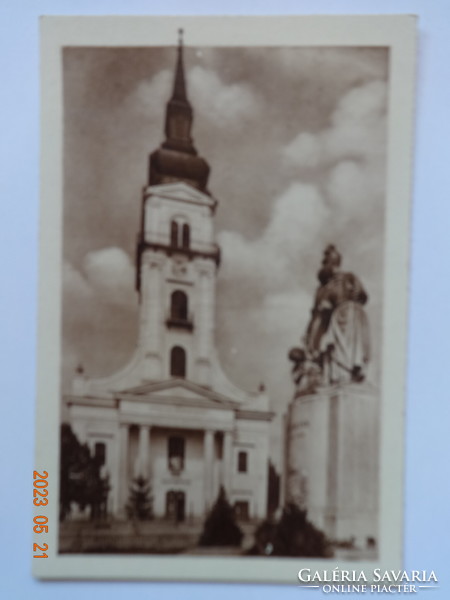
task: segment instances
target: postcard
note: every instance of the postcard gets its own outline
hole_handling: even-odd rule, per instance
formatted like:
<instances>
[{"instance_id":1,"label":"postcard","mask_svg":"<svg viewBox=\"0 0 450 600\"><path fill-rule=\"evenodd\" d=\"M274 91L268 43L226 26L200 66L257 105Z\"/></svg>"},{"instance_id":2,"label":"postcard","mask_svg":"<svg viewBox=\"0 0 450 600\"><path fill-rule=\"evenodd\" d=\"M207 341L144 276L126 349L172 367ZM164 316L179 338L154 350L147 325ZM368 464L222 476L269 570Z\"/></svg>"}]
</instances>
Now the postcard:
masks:
<instances>
[{"instance_id":1,"label":"postcard","mask_svg":"<svg viewBox=\"0 0 450 600\"><path fill-rule=\"evenodd\" d=\"M408 269L416 20L412 16L232 17L116 17L43 17L41 24L42 170L36 462L34 476L33 570L37 577L51 579L129 579L300 583L320 587L318 572L353 573L353 585L369 580L375 569L402 569L403 467Z\"/></svg>"}]
</instances>

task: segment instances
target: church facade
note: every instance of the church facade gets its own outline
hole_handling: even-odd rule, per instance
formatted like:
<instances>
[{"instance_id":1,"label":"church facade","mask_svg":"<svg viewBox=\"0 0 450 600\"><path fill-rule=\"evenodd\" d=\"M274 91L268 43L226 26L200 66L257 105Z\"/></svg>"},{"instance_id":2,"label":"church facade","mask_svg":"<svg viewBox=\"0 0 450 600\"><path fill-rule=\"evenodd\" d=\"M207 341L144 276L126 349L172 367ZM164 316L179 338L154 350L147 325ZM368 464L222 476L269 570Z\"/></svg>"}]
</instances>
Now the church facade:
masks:
<instances>
[{"instance_id":1,"label":"church facade","mask_svg":"<svg viewBox=\"0 0 450 600\"><path fill-rule=\"evenodd\" d=\"M148 184L143 191L141 221L136 254L136 284L139 295L139 335L136 351L127 366L113 376L92 380L79 371L74 379L72 393L64 398L72 428L81 443L87 443L109 476L108 512L123 516L133 478L141 476L151 483L155 517L174 517L177 521L204 516L213 504L222 485L239 518L265 518L267 507L269 429L273 414L269 409L269 398L263 389L251 395L234 386L222 371L217 357L214 338L216 277L220 263L220 251L214 240L214 218L217 202L208 189L209 165L197 154L191 135L193 112L187 96L183 60L183 47L179 43L173 92L166 109L165 141L149 158Z\"/></svg>"}]
</instances>

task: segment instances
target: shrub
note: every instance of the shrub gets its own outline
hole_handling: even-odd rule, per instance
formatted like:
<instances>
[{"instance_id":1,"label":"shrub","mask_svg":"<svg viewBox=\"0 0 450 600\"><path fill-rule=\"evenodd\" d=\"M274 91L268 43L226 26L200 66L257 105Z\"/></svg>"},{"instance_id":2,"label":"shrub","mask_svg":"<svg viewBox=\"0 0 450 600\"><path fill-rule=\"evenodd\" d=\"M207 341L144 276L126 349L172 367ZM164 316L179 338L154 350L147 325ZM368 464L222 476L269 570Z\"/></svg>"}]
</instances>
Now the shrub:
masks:
<instances>
[{"instance_id":1,"label":"shrub","mask_svg":"<svg viewBox=\"0 0 450 600\"><path fill-rule=\"evenodd\" d=\"M325 535L311 523L307 519L307 513L294 504L288 504L284 509L279 522L264 521L255 532L255 543L249 553L255 555L290 556L315 557L329 557L331 553L329 543Z\"/></svg>"},{"instance_id":2,"label":"shrub","mask_svg":"<svg viewBox=\"0 0 450 600\"><path fill-rule=\"evenodd\" d=\"M151 493L151 487L147 480L141 476L137 476L133 481L130 487L130 494L128 503L126 506L126 511L127 515L130 519L143 521L153 519L153 497Z\"/></svg>"},{"instance_id":3,"label":"shrub","mask_svg":"<svg viewBox=\"0 0 450 600\"><path fill-rule=\"evenodd\" d=\"M225 489L221 486L217 499L205 521L203 530L199 542L199 546L239 546L242 540L243 534L236 522L233 510L226 497Z\"/></svg>"}]
</instances>

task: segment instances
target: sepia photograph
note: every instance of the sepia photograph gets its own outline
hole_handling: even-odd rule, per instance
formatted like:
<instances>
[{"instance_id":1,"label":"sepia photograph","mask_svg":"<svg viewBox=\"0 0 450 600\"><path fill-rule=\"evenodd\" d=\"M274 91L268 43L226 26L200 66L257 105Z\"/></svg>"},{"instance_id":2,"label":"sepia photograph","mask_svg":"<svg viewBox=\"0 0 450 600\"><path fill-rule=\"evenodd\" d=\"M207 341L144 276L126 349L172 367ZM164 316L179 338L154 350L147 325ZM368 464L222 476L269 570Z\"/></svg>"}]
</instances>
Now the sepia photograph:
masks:
<instances>
[{"instance_id":1,"label":"sepia photograph","mask_svg":"<svg viewBox=\"0 0 450 600\"><path fill-rule=\"evenodd\" d=\"M248 574L228 574L228 580L263 580L267 564L322 564L381 565L390 550L401 560L401 521L393 508L401 506L402 421L406 324L410 131L413 70L404 72L405 85L399 85L399 48L403 36L412 66L414 21L398 18L398 42L389 43L392 27L384 38L366 17L358 35L344 40L356 21L342 17L333 37L317 19L303 39L308 20L284 20L275 37L264 19L206 19L215 26L202 37L202 18L144 20L133 41L131 26L118 43L108 31L108 18L95 20L105 38L76 42L69 19L49 19L43 33L44 55L59 79L57 110L48 110L46 177L43 193L55 183L54 202L43 196L47 212L58 203L53 222L59 227L46 271L58 292L53 315L47 305L43 313L52 323L52 394L37 399L53 413L52 450L58 470L58 486L54 490L55 563L43 576L83 576L83 562L127 554L127 560L165 560L166 571L147 570L142 578L223 579L216 569L234 558ZM170 559L191 557L189 576ZM51 32L58 36L68 23L67 37L50 48ZM61 560L78 565L74 571L57 570ZM217 557L217 568L202 574L210 557ZM38 421L38 453L46 435ZM94 562L84 575L95 577ZM406 93L410 106L398 101ZM141 42L146 25L148 42ZM112 29L121 32L117 18Z\"/></svg>"}]
</instances>

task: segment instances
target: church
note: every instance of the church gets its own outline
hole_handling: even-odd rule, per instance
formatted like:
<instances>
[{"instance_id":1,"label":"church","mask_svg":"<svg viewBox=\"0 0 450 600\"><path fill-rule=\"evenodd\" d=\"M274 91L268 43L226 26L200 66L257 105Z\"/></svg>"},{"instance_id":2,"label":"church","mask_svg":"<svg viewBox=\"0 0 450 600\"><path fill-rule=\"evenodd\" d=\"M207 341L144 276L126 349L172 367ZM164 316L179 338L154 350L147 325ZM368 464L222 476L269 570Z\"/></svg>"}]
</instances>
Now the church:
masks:
<instances>
[{"instance_id":1,"label":"church","mask_svg":"<svg viewBox=\"0 0 450 600\"><path fill-rule=\"evenodd\" d=\"M272 417L267 394L262 388L253 394L242 391L227 379L219 364L214 340L216 279L220 263L220 250L214 241L214 216L218 203L208 189L209 164L197 153L191 134L193 111L187 95L183 58L183 45L179 41L172 95L166 106L165 142L149 156L148 182L143 191L141 218L136 251L136 285L139 296L139 331L136 350L129 363L120 371L106 378L90 379L80 369L74 379L71 394L64 397L71 427L81 443L87 443L109 477L108 513L119 517L124 515L133 479L140 476L151 483L154 517L181 521L191 518L203 518L212 506L222 485L239 519L263 519L267 512L269 430Z\"/></svg>"}]
</instances>

